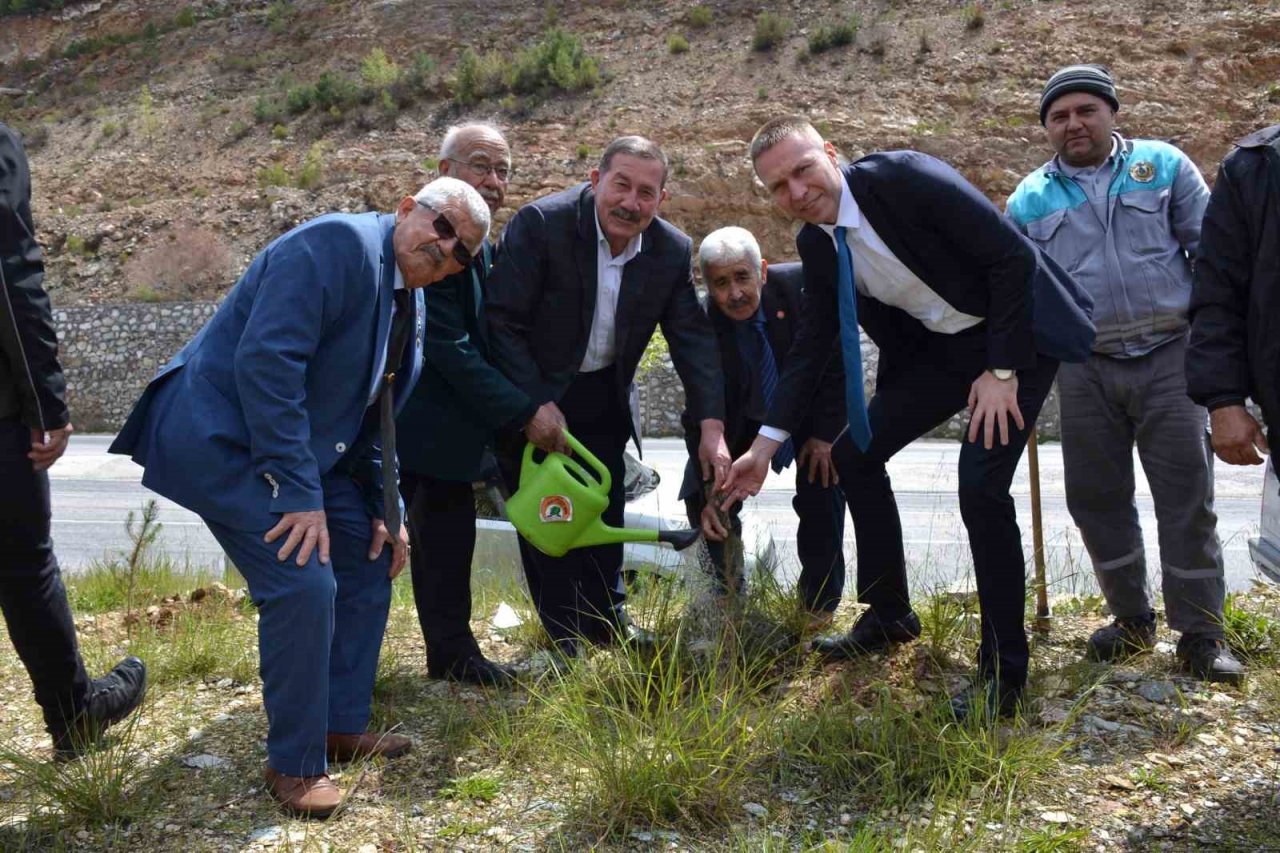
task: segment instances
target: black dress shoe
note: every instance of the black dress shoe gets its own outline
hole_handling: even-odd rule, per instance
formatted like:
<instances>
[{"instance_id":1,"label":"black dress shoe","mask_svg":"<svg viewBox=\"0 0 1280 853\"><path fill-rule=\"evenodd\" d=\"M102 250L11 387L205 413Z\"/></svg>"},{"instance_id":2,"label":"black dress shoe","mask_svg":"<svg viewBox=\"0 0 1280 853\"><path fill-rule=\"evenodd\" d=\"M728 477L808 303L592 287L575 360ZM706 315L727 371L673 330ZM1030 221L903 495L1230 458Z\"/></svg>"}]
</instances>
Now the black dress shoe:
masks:
<instances>
[{"instance_id":1,"label":"black dress shoe","mask_svg":"<svg viewBox=\"0 0 1280 853\"><path fill-rule=\"evenodd\" d=\"M100 739L106 728L123 720L139 706L145 694L147 677L146 666L140 659L131 656L122 660L106 675L91 682L85 708L66 730L53 733L55 757L61 761L78 757Z\"/></svg>"},{"instance_id":2,"label":"black dress shoe","mask_svg":"<svg viewBox=\"0 0 1280 853\"><path fill-rule=\"evenodd\" d=\"M950 709L957 721L963 722L972 717L987 720L1013 717L1021 705L1022 688L992 679L981 679L953 696L950 701Z\"/></svg>"},{"instance_id":3,"label":"black dress shoe","mask_svg":"<svg viewBox=\"0 0 1280 853\"><path fill-rule=\"evenodd\" d=\"M428 675L433 678L484 686L509 687L515 682L515 671L509 667L489 660L477 652L464 657L455 658L444 664L428 659Z\"/></svg>"},{"instance_id":4,"label":"black dress shoe","mask_svg":"<svg viewBox=\"0 0 1280 853\"><path fill-rule=\"evenodd\" d=\"M812 643L812 650L831 660L847 660L885 650L895 644L913 641L921 635L921 626L918 616L913 612L908 612L905 616L887 623L881 621L872 611L867 611L846 634L821 638Z\"/></svg>"}]
</instances>

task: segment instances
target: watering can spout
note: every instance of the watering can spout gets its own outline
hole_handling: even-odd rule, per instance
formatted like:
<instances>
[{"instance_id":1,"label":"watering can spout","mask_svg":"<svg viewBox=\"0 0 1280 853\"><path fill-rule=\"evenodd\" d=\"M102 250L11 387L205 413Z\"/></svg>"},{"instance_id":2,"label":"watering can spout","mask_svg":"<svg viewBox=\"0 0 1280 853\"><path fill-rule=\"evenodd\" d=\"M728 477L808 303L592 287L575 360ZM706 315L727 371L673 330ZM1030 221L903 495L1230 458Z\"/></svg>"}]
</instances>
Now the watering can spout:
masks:
<instances>
[{"instance_id":1,"label":"watering can spout","mask_svg":"<svg viewBox=\"0 0 1280 853\"><path fill-rule=\"evenodd\" d=\"M631 542L664 542L679 550L689 547L700 537L697 529L677 530L631 529L610 527L603 522L602 516L609 503L611 477L607 467L566 431L565 438L570 449L585 465L565 454L550 452L539 462L534 459L534 445L526 445L522 461L519 489L505 502L508 518L524 538L540 551L554 557L562 556L574 548Z\"/></svg>"}]
</instances>

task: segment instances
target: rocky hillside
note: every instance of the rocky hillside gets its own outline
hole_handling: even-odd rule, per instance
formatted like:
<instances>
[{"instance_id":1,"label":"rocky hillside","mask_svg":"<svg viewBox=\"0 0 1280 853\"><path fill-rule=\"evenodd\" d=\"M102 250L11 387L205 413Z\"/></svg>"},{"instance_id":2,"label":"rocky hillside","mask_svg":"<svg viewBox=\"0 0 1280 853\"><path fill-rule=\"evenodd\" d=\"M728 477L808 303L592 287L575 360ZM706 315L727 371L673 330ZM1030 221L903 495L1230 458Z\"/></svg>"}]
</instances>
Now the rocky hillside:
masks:
<instances>
[{"instance_id":1,"label":"rocky hillside","mask_svg":"<svg viewBox=\"0 0 1280 853\"><path fill-rule=\"evenodd\" d=\"M32 154L39 230L50 256L50 288L59 303L216 297L266 241L307 217L327 210L384 208L432 175L441 130L464 115L492 117L510 129L518 169L509 200L518 204L582 179L605 142L623 132L645 133L664 145L675 163L665 215L695 237L729 222L755 229L773 259L793 255L790 224L773 215L745 160L746 142L762 120L782 110L807 112L850 157L875 149L910 147L941 155L998 201L1048 155L1035 110L1044 77L1062 63L1107 62L1120 80L1124 132L1174 140L1211 176L1232 139L1280 118L1280 7L1263 0L1134 0L1128 3L1015 0L966 4L902 0L754 3L712 0L701 6L658 0L536 4L507 0L476 4L454 0L194 0L189 6L156 0L92 0L51 12L0 19L0 117L27 133ZM753 50L761 10L774 17L776 45ZM521 77L542 56L554 82ZM557 48L542 35L552 27L562 32Z\"/></svg>"}]
</instances>

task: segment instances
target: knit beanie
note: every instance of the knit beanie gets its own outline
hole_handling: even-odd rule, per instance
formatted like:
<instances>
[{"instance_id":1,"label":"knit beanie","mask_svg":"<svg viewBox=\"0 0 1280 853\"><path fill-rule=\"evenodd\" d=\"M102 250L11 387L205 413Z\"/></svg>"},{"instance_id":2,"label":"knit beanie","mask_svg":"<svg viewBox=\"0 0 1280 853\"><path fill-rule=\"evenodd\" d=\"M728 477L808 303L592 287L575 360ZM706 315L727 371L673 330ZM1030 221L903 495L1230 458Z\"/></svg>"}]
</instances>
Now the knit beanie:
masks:
<instances>
[{"instance_id":1,"label":"knit beanie","mask_svg":"<svg viewBox=\"0 0 1280 853\"><path fill-rule=\"evenodd\" d=\"M1108 69L1104 66L1092 64L1079 64L1064 67L1053 74L1044 86L1040 101L1040 121L1044 126L1048 111L1055 100L1063 95L1074 92L1086 92L1097 96L1108 102L1115 111L1120 110L1114 81Z\"/></svg>"}]
</instances>

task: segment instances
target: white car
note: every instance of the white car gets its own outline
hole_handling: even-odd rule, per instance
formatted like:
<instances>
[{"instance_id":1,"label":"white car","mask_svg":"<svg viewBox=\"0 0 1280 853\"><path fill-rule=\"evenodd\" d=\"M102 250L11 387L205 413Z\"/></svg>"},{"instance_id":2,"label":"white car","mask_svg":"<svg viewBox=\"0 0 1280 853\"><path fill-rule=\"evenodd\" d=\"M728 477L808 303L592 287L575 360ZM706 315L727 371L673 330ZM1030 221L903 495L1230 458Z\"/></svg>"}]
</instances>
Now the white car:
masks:
<instances>
[{"instance_id":1,"label":"white car","mask_svg":"<svg viewBox=\"0 0 1280 853\"><path fill-rule=\"evenodd\" d=\"M1264 480L1260 528L1260 536L1249 540L1250 555L1261 572L1276 583L1280 583L1280 478L1277 478L1273 462L1274 457L1269 457L1266 462Z\"/></svg>"}]
</instances>

